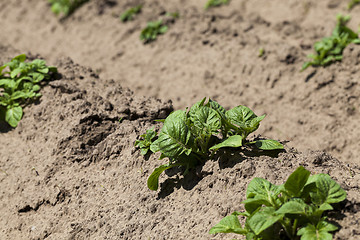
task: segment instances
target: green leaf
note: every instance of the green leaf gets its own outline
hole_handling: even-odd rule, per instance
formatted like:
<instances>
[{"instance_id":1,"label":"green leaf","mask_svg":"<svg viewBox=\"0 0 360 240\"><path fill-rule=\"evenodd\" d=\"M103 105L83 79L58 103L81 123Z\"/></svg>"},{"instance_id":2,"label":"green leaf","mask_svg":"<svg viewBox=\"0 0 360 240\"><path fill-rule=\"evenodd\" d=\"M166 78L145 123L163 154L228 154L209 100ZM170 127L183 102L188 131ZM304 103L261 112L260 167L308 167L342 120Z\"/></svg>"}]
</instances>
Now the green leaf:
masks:
<instances>
[{"instance_id":1,"label":"green leaf","mask_svg":"<svg viewBox=\"0 0 360 240\"><path fill-rule=\"evenodd\" d=\"M298 198L294 198L282 205L276 212L279 214L300 214L305 215L307 214L306 210L308 206L303 200Z\"/></svg>"},{"instance_id":2,"label":"green leaf","mask_svg":"<svg viewBox=\"0 0 360 240\"><path fill-rule=\"evenodd\" d=\"M18 60L20 62L24 62L26 59L26 55L24 54L20 54L22 55L19 55L13 58L12 60Z\"/></svg>"},{"instance_id":3,"label":"green leaf","mask_svg":"<svg viewBox=\"0 0 360 240\"><path fill-rule=\"evenodd\" d=\"M42 73L38 73L34 72L33 73L29 73L29 76L33 77L32 78L31 82L34 83L38 83L42 81L45 77L46 76Z\"/></svg>"},{"instance_id":4,"label":"green leaf","mask_svg":"<svg viewBox=\"0 0 360 240\"><path fill-rule=\"evenodd\" d=\"M146 155L148 152L149 148L140 148L140 151L142 155Z\"/></svg>"},{"instance_id":5,"label":"green leaf","mask_svg":"<svg viewBox=\"0 0 360 240\"><path fill-rule=\"evenodd\" d=\"M282 219L284 215L276 213L275 208L271 207L265 207L262 211L256 212L247 222L255 234L258 235L266 229L270 227L281 219Z\"/></svg>"},{"instance_id":6,"label":"green leaf","mask_svg":"<svg viewBox=\"0 0 360 240\"><path fill-rule=\"evenodd\" d=\"M146 155L147 154L149 149L151 150L151 145L153 142L153 140L152 139L156 137L157 133L152 129L150 129L146 131L146 133L140 136L143 139L141 140L136 140L134 145L140 147L140 150L142 155Z\"/></svg>"},{"instance_id":7,"label":"green leaf","mask_svg":"<svg viewBox=\"0 0 360 240\"><path fill-rule=\"evenodd\" d=\"M40 90L42 88L38 85L34 85L33 84L32 91L36 92Z\"/></svg>"},{"instance_id":8,"label":"green leaf","mask_svg":"<svg viewBox=\"0 0 360 240\"><path fill-rule=\"evenodd\" d=\"M286 192L290 197L299 197L301 194L302 190L307 182L308 179L310 175L310 171L306 170L303 166L300 166L289 176L285 184L284 185Z\"/></svg>"},{"instance_id":9,"label":"green leaf","mask_svg":"<svg viewBox=\"0 0 360 240\"><path fill-rule=\"evenodd\" d=\"M211 7L216 7L221 5L226 4L230 1L228 0L208 0L208 1L205 6L205 9L207 9Z\"/></svg>"},{"instance_id":10,"label":"green leaf","mask_svg":"<svg viewBox=\"0 0 360 240\"><path fill-rule=\"evenodd\" d=\"M254 142L256 147L259 149L264 150L271 150L284 149L284 146L282 144L275 140L268 139L266 140L258 140Z\"/></svg>"},{"instance_id":11,"label":"green leaf","mask_svg":"<svg viewBox=\"0 0 360 240\"><path fill-rule=\"evenodd\" d=\"M168 27L167 26L163 24L162 20L158 20L160 21L148 22L147 27L142 30L140 35L140 39L146 41L144 42L148 42L156 39L157 37L157 35L165 33L168 29Z\"/></svg>"},{"instance_id":12,"label":"green leaf","mask_svg":"<svg viewBox=\"0 0 360 240\"><path fill-rule=\"evenodd\" d=\"M121 21L125 22L131 20L133 20L134 15L138 14L141 11L142 5L138 5L138 6L130 8L123 13L120 17Z\"/></svg>"},{"instance_id":13,"label":"green leaf","mask_svg":"<svg viewBox=\"0 0 360 240\"><path fill-rule=\"evenodd\" d=\"M328 233L337 230L337 227L325 221L320 221L316 226L316 227L312 224L307 224L306 227L301 228L297 233L298 236L301 236L301 240L332 240L332 234Z\"/></svg>"},{"instance_id":14,"label":"green leaf","mask_svg":"<svg viewBox=\"0 0 360 240\"><path fill-rule=\"evenodd\" d=\"M159 29L159 33L163 34L167 32L168 28L168 26L163 26Z\"/></svg>"},{"instance_id":15,"label":"green leaf","mask_svg":"<svg viewBox=\"0 0 360 240\"><path fill-rule=\"evenodd\" d=\"M29 97L29 93L23 92L21 91L18 91L14 92L11 96L11 100L24 99L28 98Z\"/></svg>"},{"instance_id":16,"label":"green leaf","mask_svg":"<svg viewBox=\"0 0 360 240\"><path fill-rule=\"evenodd\" d=\"M225 217L220 221L220 222L210 229L209 234L224 233L230 233L245 234L249 231L247 230L242 228L238 218L236 215L230 215Z\"/></svg>"},{"instance_id":17,"label":"green leaf","mask_svg":"<svg viewBox=\"0 0 360 240\"><path fill-rule=\"evenodd\" d=\"M44 73L40 75L46 74L50 71L49 70L46 66L44 68L40 68L36 70L39 71L37 72Z\"/></svg>"},{"instance_id":18,"label":"green leaf","mask_svg":"<svg viewBox=\"0 0 360 240\"><path fill-rule=\"evenodd\" d=\"M256 197L252 198L249 198L243 201L242 204L245 204L245 208L248 213L253 213L260 207L264 205L268 206L272 206L272 203L268 201L270 200L265 199L262 197Z\"/></svg>"},{"instance_id":19,"label":"green leaf","mask_svg":"<svg viewBox=\"0 0 360 240\"><path fill-rule=\"evenodd\" d=\"M162 129L157 140L155 141L158 147L163 154L168 157L172 158L176 158L180 156L180 155L184 153L188 155L191 153L193 145L193 138L189 129L185 122L186 116L185 111L178 110L170 114L165 121Z\"/></svg>"},{"instance_id":20,"label":"green leaf","mask_svg":"<svg viewBox=\"0 0 360 240\"><path fill-rule=\"evenodd\" d=\"M331 204L332 203L337 203L342 201L346 199L346 192L342 189L340 185L333 180L329 175L325 174L316 174L314 178L316 183L317 191L315 192L310 193L311 198L313 203L317 204L319 206L325 203Z\"/></svg>"},{"instance_id":21,"label":"green leaf","mask_svg":"<svg viewBox=\"0 0 360 240\"><path fill-rule=\"evenodd\" d=\"M266 180L262 178L255 178L249 183L246 194L247 198L248 199L253 198L259 200L263 200L267 202L269 206L274 206L274 208L277 203L276 203L275 199L277 199L281 191L281 187L273 184ZM247 205L246 204L245 208L248 212L253 213L248 210ZM252 210L254 210L252 204L251 206Z\"/></svg>"},{"instance_id":22,"label":"green leaf","mask_svg":"<svg viewBox=\"0 0 360 240\"><path fill-rule=\"evenodd\" d=\"M217 112L209 107L203 106L192 112L191 113L190 118L194 125L198 130L197 132L210 135L212 134L216 134L219 129L220 129L221 125L221 119Z\"/></svg>"},{"instance_id":23,"label":"green leaf","mask_svg":"<svg viewBox=\"0 0 360 240\"><path fill-rule=\"evenodd\" d=\"M188 113L188 114L191 118L192 115L195 115L195 113L199 108L203 107L206 100L206 97L201 100L192 105Z\"/></svg>"},{"instance_id":24,"label":"green leaf","mask_svg":"<svg viewBox=\"0 0 360 240\"><path fill-rule=\"evenodd\" d=\"M226 118L225 113L226 115L226 111L225 108L224 108L218 103L217 102L210 99L209 98L208 106L216 111L217 111L217 113L221 116L222 120L225 120Z\"/></svg>"},{"instance_id":25,"label":"green leaf","mask_svg":"<svg viewBox=\"0 0 360 240\"><path fill-rule=\"evenodd\" d=\"M18 74L22 72L23 69L19 68L17 68L12 71L11 72L10 76L11 78L15 78Z\"/></svg>"},{"instance_id":26,"label":"green leaf","mask_svg":"<svg viewBox=\"0 0 360 240\"><path fill-rule=\"evenodd\" d=\"M5 121L9 123L10 126L15 127L16 127L21 119L23 114L22 108L21 106L17 106L15 107L11 107L6 110L5 117Z\"/></svg>"},{"instance_id":27,"label":"green leaf","mask_svg":"<svg viewBox=\"0 0 360 240\"><path fill-rule=\"evenodd\" d=\"M0 87L3 86L5 86L5 88L12 88L14 85L14 80L10 79L0 79Z\"/></svg>"},{"instance_id":28,"label":"green leaf","mask_svg":"<svg viewBox=\"0 0 360 240\"><path fill-rule=\"evenodd\" d=\"M211 150L216 151L221 148L228 147L241 147L242 145L242 137L239 135L235 135L231 136L222 142L218 144L215 145L208 150Z\"/></svg>"},{"instance_id":29,"label":"green leaf","mask_svg":"<svg viewBox=\"0 0 360 240\"><path fill-rule=\"evenodd\" d=\"M334 210L333 209L333 208L330 204L326 203L324 203L319 206L319 210L323 212L326 211Z\"/></svg>"},{"instance_id":30,"label":"green leaf","mask_svg":"<svg viewBox=\"0 0 360 240\"><path fill-rule=\"evenodd\" d=\"M260 122L265 118L265 115L261 116L258 117L252 110L245 106L240 105L226 112L225 114L232 124L236 125L241 131L244 136L245 137L256 130L259 126Z\"/></svg>"},{"instance_id":31,"label":"green leaf","mask_svg":"<svg viewBox=\"0 0 360 240\"><path fill-rule=\"evenodd\" d=\"M151 190L155 191L158 189L159 181L159 177L162 172L173 167L180 166L184 165L180 163L175 163L177 164L168 164L162 165L156 168L153 172L149 177L147 183L148 188Z\"/></svg>"},{"instance_id":32,"label":"green leaf","mask_svg":"<svg viewBox=\"0 0 360 240\"><path fill-rule=\"evenodd\" d=\"M0 76L2 76L2 71L7 67L4 65L2 66L0 66Z\"/></svg>"},{"instance_id":33,"label":"green leaf","mask_svg":"<svg viewBox=\"0 0 360 240\"><path fill-rule=\"evenodd\" d=\"M158 141L157 140L153 142L150 146L150 150L154 153L155 153L161 150L160 149L160 148L158 144Z\"/></svg>"}]
</instances>

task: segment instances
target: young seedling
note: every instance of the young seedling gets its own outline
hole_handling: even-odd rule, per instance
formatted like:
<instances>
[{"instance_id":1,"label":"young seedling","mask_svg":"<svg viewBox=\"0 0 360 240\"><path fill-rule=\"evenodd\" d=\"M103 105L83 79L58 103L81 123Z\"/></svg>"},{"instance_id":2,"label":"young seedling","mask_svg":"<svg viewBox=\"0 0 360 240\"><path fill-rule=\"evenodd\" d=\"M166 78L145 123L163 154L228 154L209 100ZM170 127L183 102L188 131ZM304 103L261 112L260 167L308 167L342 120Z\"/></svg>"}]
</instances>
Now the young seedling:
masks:
<instances>
[{"instance_id":1,"label":"young seedling","mask_svg":"<svg viewBox=\"0 0 360 240\"><path fill-rule=\"evenodd\" d=\"M262 57L265 53L265 51L263 47L262 46L259 50L258 57Z\"/></svg>"},{"instance_id":2,"label":"young seedling","mask_svg":"<svg viewBox=\"0 0 360 240\"><path fill-rule=\"evenodd\" d=\"M265 118L265 115L261 116L257 116L254 112L247 107L241 105L227 111L218 103L210 99L206 102L206 98L194 104L189 110L179 110L172 113L164 120L163 126L156 140L150 144L150 149L153 153L158 152L162 153L160 159L167 157L169 162L156 168L150 176L147 183L150 190L158 190L158 180L161 173L166 170L175 167L182 166L186 167L184 175L192 168L204 162L212 156L218 149L227 147L238 148L244 146L265 150L283 149L283 145L274 140L263 140L249 141L246 139L248 135L257 130L261 121ZM143 138L149 138L155 136L151 132L146 134ZM143 144L147 147L149 143Z\"/></svg>"},{"instance_id":3,"label":"young seedling","mask_svg":"<svg viewBox=\"0 0 360 240\"><path fill-rule=\"evenodd\" d=\"M308 66L326 66L336 61L341 61L343 56L342 55L343 50L348 44L353 43L359 44L360 40L358 37L357 33L346 27L346 23L350 20L350 16L346 16L338 15L337 18L337 24L332 34L332 36L324 38L320 41L315 43L314 48L317 54L311 54L307 56L313 59L312 61L306 62L303 65L301 71L305 70Z\"/></svg>"},{"instance_id":4,"label":"young seedling","mask_svg":"<svg viewBox=\"0 0 360 240\"><path fill-rule=\"evenodd\" d=\"M249 183L246 194L247 199L241 203L245 204L245 212L235 212L223 219L209 231L210 234L223 233L233 233L245 235L247 239L259 239L266 240L280 239L323 240L332 239L332 232L338 229L335 225L329 223L323 213L326 211L333 210L332 204L340 202L346 199L346 193L337 182L331 179L329 175L325 174L317 174L310 176L310 172L301 166L292 173L283 185L275 185L264 179L260 178L255 178ZM246 220L244 227L240 224L238 216L244 216Z\"/></svg>"},{"instance_id":5,"label":"young seedling","mask_svg":"<svg viewBox=\"0 0 360 240\"><path fill-rule=\"evenodd\" d=\"M137 5L139 6L132 7L128 9L120 16L120 20L123 22L125 22L133 20L134 16L140 13L142 8L142 5Z\"/></svg>"},{"instance_id":6,"label":"young seedling","mask_svg":"<svg viewBox=\"0 0 360 240\"><path fill-rule=\"evenodd\" d=\"M78 8L83 4L89 1L90 0L48 0L51 5L51 11L57 15L62 14L63 17L66 17L70 15Z\"/></svg>"},{"instance_id":7,"label":"young seedling","mask_svg":"<svg viewBox=\"0 0 360 240\"><path fill-rule=\"evenodd\" d=\"M140 149L142 155L146 155L150 149L150 145L152 144L154 140L153 139L157 136L157 132L156 132L152 129L150 129L146 131L146 133L140 136L143 140L136 140L134 145L140 148Z\"/></svg>"},{"instance_id":8,"label":"young seedling","mask_svg":"<svg viewBox=\"0 0 360 240\"><path fill-rule=\"evenodd\" d=\"M166 16L170 17L174 19L176 19L180 17L180 14L177 12L169 12L165 14L167 15Z\"/></svg>"},{"instance_id":9,"label":"young seedling","mask_svg":"<svg viewBox=\"0 0 360 240\"><path fill-rule=\"evenodd\" d=\"M206 3L205 8L206 9L210 9L208 8L220 6L226 4L228 4L230 0L210 0Z\"/></svg>"},{"instance_id":10,"label":"young seedling","mask_svg":"<svg viewBox=\"0 0 360 240\"><path fill-rule=\"evenodd\" d=\"M168 29L168 26L164 24L162 20L158 20L158 21L149 22L147 23L147 27L143 29L140 35L140 40L145 42L146 43L156 40L158 35L166 33Z\"/></svg>"},{"instance_id":11,"label":"young seedling","mask_svg":"<svg viewBox=\"0 0 360 240\"><path fill-rule=\"evenodd\" d=\"M7 63L0 67L0 115L4 116L4 120L12 127L16 127L21 119L23 114L22 106L26 105L29 101L29 100L37 98L42 95L38 92L41 88L39 84L41 81L50 79L52 73L58 72L56 68L46 66L46 62L43 60L37 59L31 62L25 62L26 58L25 53L12 59L11 62Z\"/></svg>"},{"instance_id":12,"label":"young seedling","mask_svg":"<svg viewBox=\"0 0 360 240\"><path fill-rule=\"evenodd\" d=\"M360 0L351 0L348 5L348 9L350 10L351 9L356 5L360 3Z\"/></svg>"}]
</instances>

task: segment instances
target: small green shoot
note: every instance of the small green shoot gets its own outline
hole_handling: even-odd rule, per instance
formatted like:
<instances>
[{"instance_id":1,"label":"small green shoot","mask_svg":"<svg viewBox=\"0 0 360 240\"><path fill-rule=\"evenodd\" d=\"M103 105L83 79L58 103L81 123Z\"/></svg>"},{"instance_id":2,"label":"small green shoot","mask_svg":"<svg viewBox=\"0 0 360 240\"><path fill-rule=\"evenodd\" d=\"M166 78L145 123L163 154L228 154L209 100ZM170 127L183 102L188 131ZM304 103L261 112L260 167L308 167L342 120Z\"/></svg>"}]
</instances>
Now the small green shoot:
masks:
<instances>
[{"instance_id":1,"label":"small green shoot","mask_svg":"<svg viewBox=\"0 0 360 240\"><path fill-rule=\"evenodd\" d=\"M263 49L262 46L259 50L258 57L262 57L265 53L264 47Z\"/></svg>"},{"instance_id":2,"label":"small green shoot","mask_svg":"<svg viewBox=\"0 0 360 240\"><path fill-rule=\"evenodd\" d=\"M348 5L348 9L350 10L356 5L360 3L360 0L351 0Z\"/></svg>"},{"instance_id":3,"label":"small green shoot","mask_svg":"<svg viewBox=\"0 0 360 240\"><path fill-rule=\"evenodd\" d=\"M172 17L174 19L181 17L179 16L181 15L177 12L169 12L165 14L167 15L165 16Z\"/></svg>"},{"instance_id":4,"label":"small green shoot","mask_svg":"<svg viewBox=\"0 0 360 240\"><path fill-rule=\"evenodd\" d=\"M168 29L168 26L164 24L162 20L157 20L159 21L148 22L146 27L141 31L140 38L141 41L145 41L143 42L146 43L156 40L158 35L166 33Z\"/></svg>"},{"instance_id":5,"label":"small green shoot","mask_svg":"<svg viewBox=\"0 0 360 240\"><path fill-rule=\"evenodd\" d=\"M206 10L212 7L216 7L226 4L228 4L230 0L210 0L206 3L205 8Z\"/></svg>"},{"instance_id":6,"label":"small green shoot","mask_svg":"<svg viewBox=\"0 0 360 240\"><path fill-rule=\"evenodd\" d=\"M0 67L0 116L4 116L4 120L12 127L16 127L21 119L23 114L23 110L22 106L26 105L31 99L40 98L41 94L37 92L40 90L40 82L44 80L50 80L51 74L57 72L57 68L46 66L46 62L43 60L37 59L31 62L25 62L26 58L25 53L12 59L11 62L7 63Z\"/></svg>"},{"instance_id":7,"label":"small green shoot","mask_svg":"<svg viewBox=\"0 0 360 240\"><path fill-rule=\"evenodd\" d=\"M48 0L51 5L51 11L57 15L62 14L63 17L67 17L70 15L78 8L83 4L89 1L90 0Z\"/></svg>"},{"instance_id":8,"label":"small green shoot","mask_svg":"<svg viewBox=\"0 0 360 240\"><path fill-rule=\"evenodd\" d=\"M227 111L218 103L210 99L206 102L206 97L195 104L189 110L179 110L172 113L166 118L158 137L154 142L150 143L150 140L156 135L150 131L143 135L144 143L138 141L136 144L144 148L144 153L148 152L148 146L153 153L158 152L162 153L160 159L167 157L169 162L155 169L148 179L148 188L154 190L158 190L158 180L161 173L167 169L174 167L181 166L186 167L184 175L192 168L208 160L215 152L221 148L237 148L245 146L262 150L272 150L283 149L283 145L274 140L265 140L247 141L247 136L258 129L260 123L266 116L257 116L254 112L247 107L241 105Z\"/></svg>"},{"instance_id":9,"label":"small green shoot","mask_svg":"<svg viewBox=\"0 0 360 240\"><path fill-rule=\"evenodd\" d=\"M134 145L140 148L141 153L142 155L146 155L150 149L150 145L152 144L154 140L153 140L157 135L157 133L152 129L150 129L146 131L146 133L140 136L143 140L136 140Z\"/></svg>"},{"instance_id":10,"label":"small green shoot","mask_svg":"<svg viewBox=\"0 0 360 240\"><path fill-rule=\"evenodd\" d=\"M121 13L120 20L123 22L132 21L134 18L134 16L140 13L142 8L142 5L137 5L139 6L132 7L128 9L122 14Z\"/></svg>"},{"instance_id":11,"label":"small green shoot","mask_svg":"<svg viewBox=\"0 0 360 240\"><path fill-rule=\"evenodd\" d=\"M311 54L307 56L313 59L312 61L306 62L303 64L301 72L310 66L326 66L336 61L341 61L343 56L342 55L344 49L348 44L353 43L359 44L360 40L355 32L347 27L346 28L346 23L350 20L350 16L346 16L338 15L337 18L337 24L332 34L332 36L324 38L320 41L315 43L314 48L317 54Z\"/></svg>"},{"instance_id":12,"label":"small green shoot","mask_svg":"<svg viewBox=\"0 0 360 240\"><path fill-rule=\"evenodd\" d=\"M323 213L326 211L333 210L331 204L338 203L346 199L346 193L328 174L317 174L310 176L310 172L300 165L291 175L283 185L275 185L264 179L260 178L255 178L249 183L246 194L247 199L241 203L245 204L245 212L235 212L224 218L209 231L210 234L223 233L233 233L245 235L247 239L261 239L265 240L282 239L281 233L286 234L288 239L315 240L332 240L332 232L338 229L335 225L329 223ZM244 227L241 226L238 216L244 216L246 219Z\"/></svg>"}]
</instances>

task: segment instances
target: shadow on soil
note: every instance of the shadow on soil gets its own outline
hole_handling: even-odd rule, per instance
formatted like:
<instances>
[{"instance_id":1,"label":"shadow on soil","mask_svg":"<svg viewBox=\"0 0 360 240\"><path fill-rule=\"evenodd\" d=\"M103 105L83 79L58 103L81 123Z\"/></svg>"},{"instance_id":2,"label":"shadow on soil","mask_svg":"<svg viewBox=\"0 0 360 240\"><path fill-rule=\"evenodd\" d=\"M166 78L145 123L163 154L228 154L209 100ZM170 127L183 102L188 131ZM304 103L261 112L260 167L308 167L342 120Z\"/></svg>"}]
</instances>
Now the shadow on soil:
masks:
<instances>
[{"instance_id":1,"label":"shadow on soil","mask_svg":"<svg viewBox=\"0 0 360 240\"><path fill-rule=\"evenodd\" d=\"M6 133L12 130L13 128L4 121L0 120L0 133Z\"/></svg>"},{"instance_id":2,"label":"shadow on soil","mask_svg":"<svg viewBox=\"0 0 360 240\"><path fill-rule=\"evenodd\" d=\"M203 164L191 170L182 178L178 177L184 173L185 169L184 167L172 168L164 172L169 177L164 182L160 184L160 190L158 194L158 199L162 199L168 196L173 193L177 189L183 188L186 190L191 190L205 177L209 175L213 174L213 172L202 171L204 164ZM242 151L230 149L220 150L210 161L217 161L220 169L233 168L236 164L240 163L249 158L257 157L262 156L267 156L277 158L280 153L285 152L285 150L262 151L251 149L252 150L246 149Z\"/></svg>"}]
</instances>

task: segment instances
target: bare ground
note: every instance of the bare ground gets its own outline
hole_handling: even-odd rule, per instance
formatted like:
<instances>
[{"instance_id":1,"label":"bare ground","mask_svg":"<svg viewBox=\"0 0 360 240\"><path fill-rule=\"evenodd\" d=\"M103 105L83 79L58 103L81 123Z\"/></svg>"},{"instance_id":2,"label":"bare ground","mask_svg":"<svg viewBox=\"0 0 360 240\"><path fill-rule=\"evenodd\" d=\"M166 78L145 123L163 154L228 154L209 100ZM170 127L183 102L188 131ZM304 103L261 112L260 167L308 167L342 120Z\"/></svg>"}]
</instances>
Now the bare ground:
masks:
<instances>
[{"instance_id":1,"label":"bare ground","mask_svg":"<svg viewBox=\"0 0 360 240\"><path fill-rule=\"evenodd\" d=\"M4 63L17 54L30 52L39 54L52 65L58 66L62 76L48 84L42 91L43 97L35 104L26 108L24 118L15 131L0 123L0 161L1 203L0 239L222 239L231 237L223 235L211 236L206 232L223 217L235 210L240 210L247 183L256 175L281 184L298 165L303 165L314 173L327 172L348 191L348 201L339 206L332 216L342 226L335 239L360 239L359 222L360 190L359 149L360 131L357 127L359 116L359 79L360 45L351 45L345 50L343 61L324 68L310 68L303 72L299 71L314 42L332 33L337 12L347 13L345 1L232 1L230 5L206 11L202 9L206 1L173 1L165 3L153 0L145 2L142 13L132 22L122 24L117 16L136 1L93 0L86 4L67 20L60 21L52 14L46 1L0 1L0 13L2 23L0 63ZM241 104L249 106L258 114L268 114L258 131L262 136L288 141L286 151L275 158L263 156L247 156L237 152L225 153L185 178L178 174L161 177L161 192L152 192L146 188L146 179L154 167L160 165L155 156L146 161L133 146L135 139L154 124L152 120L165 117L170 111L188 106L206 96L212 97L228 108ZM143 45L137 37L147 21L161 18L164 11L179 11L180 17L170 27L169 31L155 42ZM360 19L357 6L351 13L353 18L349 25L355 30ZM265 56L258 57L259 48L265 48ZM85 67L76 65L68 56Z\"/></svg>"}]
</instances>

